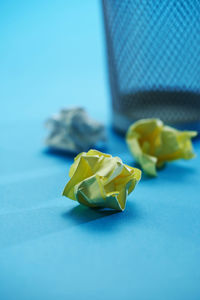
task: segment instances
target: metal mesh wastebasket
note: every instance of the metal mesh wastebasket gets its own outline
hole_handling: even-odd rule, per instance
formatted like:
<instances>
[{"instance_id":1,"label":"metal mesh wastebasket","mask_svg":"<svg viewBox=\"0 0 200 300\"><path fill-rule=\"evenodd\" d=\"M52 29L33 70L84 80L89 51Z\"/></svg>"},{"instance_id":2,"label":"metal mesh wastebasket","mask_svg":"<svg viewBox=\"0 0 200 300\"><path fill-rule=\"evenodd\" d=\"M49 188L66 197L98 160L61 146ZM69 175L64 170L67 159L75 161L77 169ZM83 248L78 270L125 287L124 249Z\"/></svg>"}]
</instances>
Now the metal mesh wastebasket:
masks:
<instances>
[{"instance_id":1,"label":"metal mesh wastebasket","mask_svg":"<svg viewBox=\"0 0 200 300\"><path fill-rule=\"evenodd\" d=\"M130 123L142 118L154 117L158 117L168 124L195 123L200 120L200 0L102 0L105 26L108 58L109 73L112 99L113 119L113 124L116 129L122 131L126 131Z\"/></svg>"}]
</instances>

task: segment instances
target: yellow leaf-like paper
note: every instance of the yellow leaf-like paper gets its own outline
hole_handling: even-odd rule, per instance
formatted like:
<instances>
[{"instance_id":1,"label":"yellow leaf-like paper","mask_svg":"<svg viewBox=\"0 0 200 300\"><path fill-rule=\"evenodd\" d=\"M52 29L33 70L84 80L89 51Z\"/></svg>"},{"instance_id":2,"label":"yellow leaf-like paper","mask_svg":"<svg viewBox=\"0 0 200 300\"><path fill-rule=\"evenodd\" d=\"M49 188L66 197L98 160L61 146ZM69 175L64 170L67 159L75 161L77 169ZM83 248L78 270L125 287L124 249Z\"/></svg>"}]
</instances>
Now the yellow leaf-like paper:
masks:
<instances>
[{"instance_id":1,"label":"yellow leaf-like paper","mask_svg":"<svg viewBox=\"0 0 200 300\"><path fill-rule=\"evenodd\" d=\"M126 137L127 144L132 154L145 172L150 175L157 176L156 167L162 167L166 161L167 162L179 159L190 159L195 156L191 142L191 138L196 136L198 132L192 131L181 131L171 127L164 125L162 121L158 119L143 119L136 122L129 127Z\"/></svg>"},{"instance_id":2,"label":"yellow leaf-like paper","mask_svg":"<svg viewBox=\"0 0 200 300\"><path fill-rule=\"evenodd\" d=\"M90 207L95 207L110 208L123 211L125 207L127 195L131 193L140 179L141 177L141 171L137 169L124 164L119 157L113 157L110 155L102 153L96 150L91 150L87 152L83 152L76 156L74 162L71 167L69 173L70 179L64 189L63 194L65 196L80 203Z\"/></svg>"}]
</instances>

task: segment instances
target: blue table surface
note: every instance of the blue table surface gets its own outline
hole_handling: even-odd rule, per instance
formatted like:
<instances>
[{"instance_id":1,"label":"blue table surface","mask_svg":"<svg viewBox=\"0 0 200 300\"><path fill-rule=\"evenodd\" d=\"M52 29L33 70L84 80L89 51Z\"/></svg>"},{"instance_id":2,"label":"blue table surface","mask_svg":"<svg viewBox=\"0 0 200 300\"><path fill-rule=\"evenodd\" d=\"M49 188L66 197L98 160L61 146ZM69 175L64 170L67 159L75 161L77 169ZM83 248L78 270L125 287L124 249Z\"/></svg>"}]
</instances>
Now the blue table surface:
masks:
<instances>
[{"instance_id":1,"label":"blue table surface","mask_svg":"<svg viewBox=\"0 0 200 300\"><path fill-rule=\"evenodd\" d=\"M9 0L0 2L0 110L1 114L0 123L0 249L0 300L45 299L92 299L179 300L200 300L200 167L200 141L196 140L193 144L198 158L188 161L180 161L169 164L161 171L156 179L143 178L134 192L128 197L127 208L123 213L105 212L91 210L61 196L63 188L68 179L68 171L74 157L54 154L46 151L43 141L47 133L43 126L46 118L63 107L82 104L97 119L107 124L108 140L105 151L121 157L126 164L133 164L133 160L127 149L124 139L110 130L110 110L106 71L102 19L100 2L96 0L52 1L38 1Z\"/></svg>"}]
</instances>

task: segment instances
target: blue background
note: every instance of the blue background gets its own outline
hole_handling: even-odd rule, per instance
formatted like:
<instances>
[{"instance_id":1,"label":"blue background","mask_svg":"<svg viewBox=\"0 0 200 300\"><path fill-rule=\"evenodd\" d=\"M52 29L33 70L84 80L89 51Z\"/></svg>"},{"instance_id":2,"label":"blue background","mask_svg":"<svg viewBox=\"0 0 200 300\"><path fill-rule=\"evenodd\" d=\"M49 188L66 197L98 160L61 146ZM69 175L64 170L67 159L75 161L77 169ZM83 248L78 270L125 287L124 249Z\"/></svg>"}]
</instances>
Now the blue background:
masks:
<instances>
[{"instance_id":1,"label":"blue background","mask_svg":"<svg viewBox=\"0 0 200 300\"><path fill-rule=\"evenodd\" d=\"M44 121L53 113L66 106L82 105L98 120L106 123L109 138L105 151L119 156L128 164L133 164L133 160L127 149L124 139L110 130L109 96L106 81L103 28L100 2L96 0L46 1L1 0L0 7L0 176L0 300L43 299L53 300L58 299L134 299L139 300L160 299L193 300L200 299L200 270L199 266L200 248L200 169L200 140L195 140L194 147L198 155L196 159L168 164L166 168L159 172L159 177L155 179L143 178L134 192L129 196L126 210L122 213L93 211L61 196L63 188L68 179L68 171L74 157L57 155L47 152L44 146L44 140L47 133L44 128Z\"/></svg>"}]
</instances>

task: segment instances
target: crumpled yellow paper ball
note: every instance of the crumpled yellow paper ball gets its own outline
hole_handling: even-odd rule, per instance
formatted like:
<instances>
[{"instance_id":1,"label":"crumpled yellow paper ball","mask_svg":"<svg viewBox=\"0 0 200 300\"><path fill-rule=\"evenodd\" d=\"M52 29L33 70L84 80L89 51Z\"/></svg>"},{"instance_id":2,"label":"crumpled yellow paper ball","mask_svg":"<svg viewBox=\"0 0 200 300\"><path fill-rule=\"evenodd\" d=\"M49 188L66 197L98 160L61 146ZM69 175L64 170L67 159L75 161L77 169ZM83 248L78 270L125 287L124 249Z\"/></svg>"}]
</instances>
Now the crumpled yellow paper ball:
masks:
<instances>
[{"instance_id":1,"label":"crumpled yellow paper ball","mask_svg":"<svg viewBox=\"0 0 200 300\"><path fill-rule=\"evenodd\" d=\"M87 153L83 152L76 156L69 172L70 179L63 191L63 195L84 205L95 208L109 208L123 211L125 208L127 195L131 193L140 179L141 177L141 170L125 165L119 157L113 157L110 155L102 153L96 150L89 150Z\"/></svg>"},{"instance_id":2,"label":"crumpled yellow paper ball","mask_svg":"<svg viewBox=\"0 0 200 300\"><path fill-rule=\"evenodd\" d=\"M166 161L167 162L179 159L190 159L195 157L191 141L191 138L196 136L198 132L192 131L181 131L176 129L169 126L164 125L162 121L158 119L143 119L136 122L130 126L127 132L126 139L129 148L132 154L136 160L141 166L144 171L145 172L150 175L157 176L156 167L162 167Z\"/></svg>"}]
</instances>

